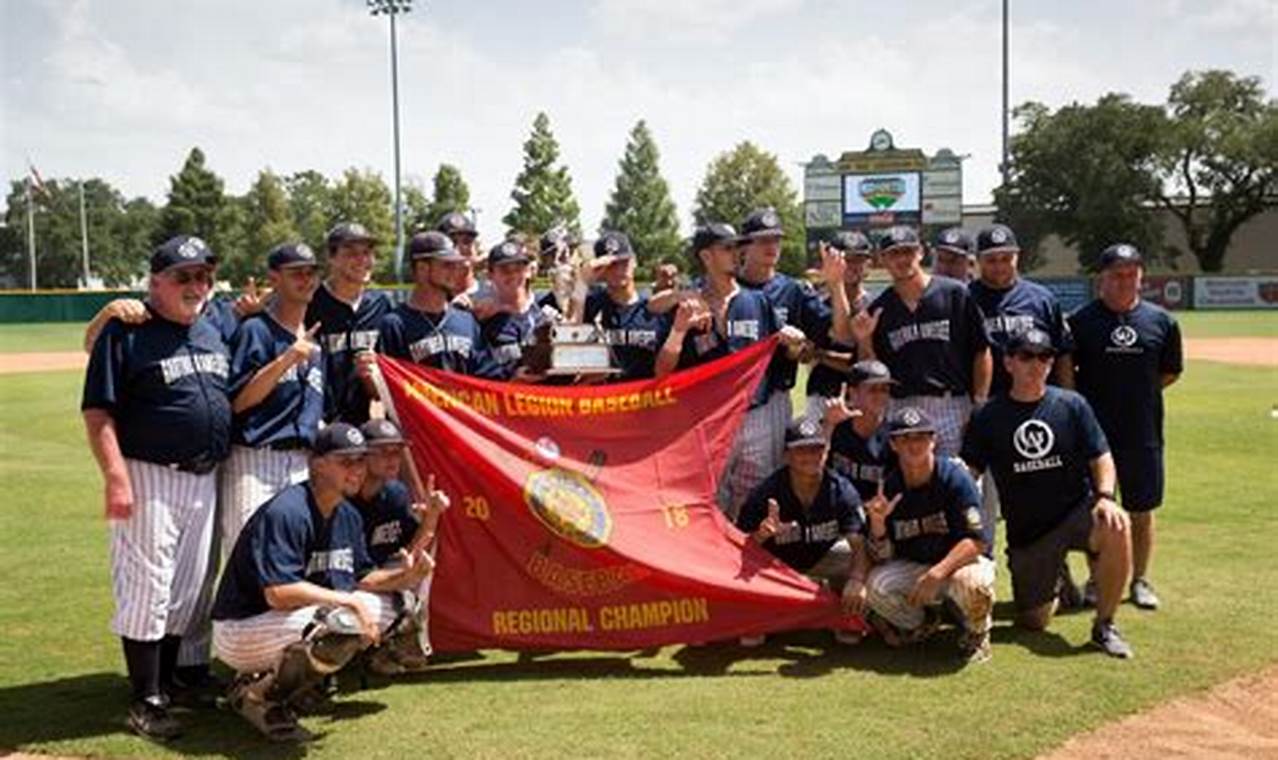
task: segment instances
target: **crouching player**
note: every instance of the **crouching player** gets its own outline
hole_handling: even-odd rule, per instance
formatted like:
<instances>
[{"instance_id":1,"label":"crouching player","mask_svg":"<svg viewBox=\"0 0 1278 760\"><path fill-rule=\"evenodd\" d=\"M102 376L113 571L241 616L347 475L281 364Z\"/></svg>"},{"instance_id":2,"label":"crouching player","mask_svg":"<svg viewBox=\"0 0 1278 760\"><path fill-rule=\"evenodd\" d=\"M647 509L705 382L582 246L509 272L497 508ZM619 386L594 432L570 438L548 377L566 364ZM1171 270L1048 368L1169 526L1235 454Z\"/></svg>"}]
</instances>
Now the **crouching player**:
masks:
<instances>
[{"instance_id":1,"label":"crouching player","mask_svg":"<svg viewBox=\"0 0 1278 760\"><path fill-rule=\"evenodd\" d=\"M215 652L237 674L229 694L229 705L272 740L301 741L311 737L297 722L295 707L329 675L340 670L367 646L402 635L405 617L402 596L393 592L416 588L434 565L424 552L406 556L399 569L375 569L365 543L360 514L347 500L358 493L366 473L366 442L358 429L340 422L318 432L309 459L309 480L284 489L256 511L240 533L221 580L213 611Z\"/></svg>"},{"instance_id":2,"label":"crouching player","mask_svg":"<svg viewBox=\"0 0 1278 760\"><path fill-rule=\"evenodd\" d=\"M829 445L821 423L803 416L789 425L785 432L785 464L759 485L748 498L737 521L738 527L788 566L815 579L826 581L835 593L841 593L844 612L857 616L864 612L866 597L865 581L869 566L862 535L864 523L861 501L855 488L844 476L826 467ZM839 643L854 644L861 640L857 632L835 630L835 638ZM764 636L748 636L741 639L742 646L760 646L764 641Z\"/></svg>"},{"instance_id":3,"label":"crouching player","mask_svg":"<svg viewBox=\"0 0 1278 760\"><path fill-rule=\"evenodd\" d=\"M363 521L365 542L372 562L377 567L393 569L402 565L404 558L429 549L433 543L441 516L450 503L446 493L435 490L433 474L424 486L426 503L414 503L409 487L399 478L407 444L398 427L386 418L367 421L360 429L368 446L367 473L360 491L351 501L358 509ZM425 623L429 586L434 575L425 578L418 589L398 592L404 596L406 615L405 626L395 640L378 647L368 661L369 669L383 676L425 670L430 649Z\"/></svg>"}]
</instances>

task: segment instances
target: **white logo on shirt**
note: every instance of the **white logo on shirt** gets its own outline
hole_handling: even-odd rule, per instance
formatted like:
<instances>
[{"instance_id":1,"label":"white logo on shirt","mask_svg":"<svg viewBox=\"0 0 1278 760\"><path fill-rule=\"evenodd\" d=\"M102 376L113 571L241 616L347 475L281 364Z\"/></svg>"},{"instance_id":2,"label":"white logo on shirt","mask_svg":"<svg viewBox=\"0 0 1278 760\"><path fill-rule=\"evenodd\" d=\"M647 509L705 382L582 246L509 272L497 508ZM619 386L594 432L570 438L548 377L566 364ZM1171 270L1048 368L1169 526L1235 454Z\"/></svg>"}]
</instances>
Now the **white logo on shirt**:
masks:
<instances>
[{"instance_id":1,"label":"white logo on shirt","mask_svg":"<svg viewBox=\"0 0 1278 760\"><path fill-rule=\"evenodd\" d=\"M1135 329L1128 325L1120 325L1115 328L1111 334L1111 339L1114 345L1121 347L1132 347L1137 341L1138 335Z\"/></svg>"},{"instance_id":2,"label":"white logo on shirt","mask_svg":"<svg viewBox=\"0 0 1278 760\"><path fill-rule=\"evenodd\" d=\"M305 574L309 576L317 573L334 571L354 573L354 565L353 548L343 548L329 551L317 552L311 555L308 561Z\"/></svg>"},{"instance_id":3,"label":"white logo on shirt","mask_svg":"<svg viewBox=\"0 0 1278 760\"><path fill-rule=\"evenodd\" d=\"M1018 426L1013 435L1013 446L1020 455L1028 459L1040 459L1052 450L1054 443L1054 433L1048 425L1040 420L1030 419Z\"/></svg>"}]
</instances>

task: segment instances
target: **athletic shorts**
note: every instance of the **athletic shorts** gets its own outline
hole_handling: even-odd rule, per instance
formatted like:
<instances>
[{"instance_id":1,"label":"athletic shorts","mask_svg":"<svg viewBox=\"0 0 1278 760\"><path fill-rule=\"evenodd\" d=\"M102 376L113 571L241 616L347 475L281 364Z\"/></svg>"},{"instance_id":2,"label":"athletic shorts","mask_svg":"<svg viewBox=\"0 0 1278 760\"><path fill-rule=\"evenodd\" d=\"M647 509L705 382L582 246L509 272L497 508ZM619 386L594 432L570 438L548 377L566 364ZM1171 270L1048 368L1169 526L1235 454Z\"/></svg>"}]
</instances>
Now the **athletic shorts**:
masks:
<instances>
[{"instance_id":1,"label":"athletic shorts","mask_svg":"<svg viewBox=\"0 0 1278 760\"><path fill-rule=\"evenodd\" d=\"M1165 482L1164 459L1163 447L1147 447L1131 449L1117 449L1112 452L1117 471L1118 484L1122 505L1128 512L1147 512L1158 508L1163 501Z\"/></svg>"},{"instance_id":2,"label":"athletic shorts","mask_svg":"<svg viewBox=\"0 0 1278 760\"><path fill-rule=\"evenodd\" d=\"M1062 564L1068 551L1080 551L1092 554L1089 543L1093 522L1090 506L1082 505L1072 511L1054 528L1030 544L1022 547L1007 548L1008 565L1011 572L1014 607L1020 612L1032 610L1050 602L1057 597L1057 584Z\"/></svg>"}]
</instances>

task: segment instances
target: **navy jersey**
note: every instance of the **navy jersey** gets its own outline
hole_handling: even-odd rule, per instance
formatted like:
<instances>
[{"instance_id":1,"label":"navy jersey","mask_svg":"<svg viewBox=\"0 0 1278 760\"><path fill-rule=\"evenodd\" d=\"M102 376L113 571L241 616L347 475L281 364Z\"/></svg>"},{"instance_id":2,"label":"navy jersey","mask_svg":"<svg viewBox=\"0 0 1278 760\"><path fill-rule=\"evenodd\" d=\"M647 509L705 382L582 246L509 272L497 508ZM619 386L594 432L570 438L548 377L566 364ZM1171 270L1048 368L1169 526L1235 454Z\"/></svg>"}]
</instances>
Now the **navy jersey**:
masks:
<instances>
[{"instance_id":1,"label":"navy jersey","mask_svg":"<svg viewBox=\"0 0 1278 760\"><path fill-rule=\"evenodd\" d=\"M228 395L230 362L220 336L209 323L201 320L190 326L170 322L151 310L150 320L133 326L112 319L95 340L85 376L81 409L102 409L109 413L114 421L122 454L127 458L206 471L225 458L230 448L231 412Z\"/></svg>"},{"instance_id":2,"label":"navy jersey","mask_svg":"<svg viewBox=\"0 0 1278 760\"><path fill-rule=\"evenodd\" d=\"M848 373L826 365L820 362L815 362L809 373L805 391L807 396L820 396L828 398L836 397L843 383L848 381ZM819 336L809 336L819 348L850 354L855 362L857 352L855 345L845 345L835 342L828 332ZM851 305L853 315L864 309L869 300L865 294ZM828 293L824 293L821 300L828 306L830 299Z\"/></svg>"},{"instance_id":3,"label":"navy jersey","mask_svg":"<svg viewBox=\"0 0 1278 760\"><path fill-rule=\"evenodd\" d=\"M656 355L661 347L657 340L668 317L651 313L648 309L648 298L639 296L630 304L619 304L610 297L605 288L596 288L589 293L584 304L584 322L593 324L597 319L603 330L605 339L610 347L616 364L621 370L617 380L633 380L651 378L656 374L654 368Z\"/></svg>"},{"instance_id":4,"label":"navy jersey","mask_svg":"<svg viewBox=\"0 0 1278 760\"><path fill-rule=\"evenodd\" d=\"M362 517L365 542L370 558L375 565L383 565L401 549L407 548L411 543L419 524L412 510L412 500L406 484L397 480L387 482L377 494L367 501L357 497L350 499Z\"/></svg>"},{"instance_id":5,"label":"navy jersey","mask_svg":"<svg viewBox=\"0 0 1278 760\"><path fill-rule=\"evenodd\" d=\"M978 280L969 283L969 292L983 313L986 331L989 337L993 358L993 371L990 396L1007 392L1011 386L1011 378L1003 364L1004 348L1010 335L1033 328L1041 330L1049 336L1058 354L1072 353L1074 347L1072 335L1056 297L1044 287L1019 277L1009 289L995 289Z\"/></svg>"},{"instance_id":6,"label":"navy jersey","mask_svg":"<svg viewBox=\"0 0 1278 760\"><path fill-rule=\"evenodd\" d=\"M201 310L200 319L209 323L220 335L224 344L229 347L235 331L238 327L240 320L234 309L235 300L226 295L212 295Z\"/></svg>"},{"instance_id":7,"label":"navy jersey","mask_svg":"<svg viewBox=\"0 0 1278 760\"><path fill-rule=\"evenodd\" d=\"M504 379L511 379L522 360L524 348L535 343L535 331L542 324L548 321L548 318L535 303L530 303L523 313L515 314L504 311L497 311L481 323L481 332L488 350L494 376Z\"/></svg>"},{"instance_id":8,"label":"navy jersey","mask_svg":"<svg viewBox=\"0 0 1278 760\"><path fill-rule=\"evenodd\" d=\"M885 481L884 494L889 500L904 492L903 497L886 520L888 538L892 544L894 557L932 566L942 560L961 540L969 538L982 543L988 553L989 531L983 523L981 511L981 497L975 483L961 463L945 457L937 457L932 478L920 487L906 490L900 469L890 472Z\"/></svg>"},{"instance_id":9,"label":"navy jersey","mask_svg":"<svg viewBox=\"0 0 1278 760\"><path fill-rule=\"evenodd\" d=\"M776 314L778 328L790 325L797 327L811 340L818 341L827 340L831 327L831 311L828 303L822 300L810 283L804 280L797 280L784 274L777 274L764 283L751 283L744 280L738 280L742 286L762 292L772 306ZM797 373L797 362L791 359L783 352L778 352L772 359L768 372L768 383L772 391L788 390L794 387Z\"/></svg>"},{"instance_id":10,"label":"navy jersey","mask_svg":"<svg viewBox=\"0 0 1278 760\"><path fill-rule=\"evenodd\" d=\"M399 305L384 317L379 324L378 350L390 356L461 374L485 377L499 377L498 372L491 360L478 322L471 312L448 305L442 313L430 314L404 303Z\"/></svg>"},{"instance_id":11,"label":"navy jersey","mask_svg":"<svg viewBox=\"0 0 1278 760\"><path fill-rule=\"evenodd\" d=\"M235 444L253 447L276 445L308 447L315 437L324 410L324 364L322 356L316 355L287 369L280 377L276 385L260 403L235 415L232 440ZM257 372L291 347L297 338L295 333L279 324L267 311L243 321L231 341L231 397L236 397L249 383Z\"/></svg>"},{"instance_id":12,"label":"navy jersey","mask_svg":"<svg viewBox=\"0 0 1278 760\"><path fill-rule=\"evenodd\" d=\"M700 332L689 331L685 336L677 368L683 369L702 364L727 356L771 335L779 329L775 313L769 302L760 291L742 288L729 300L726 309L723 332L716 320L707 330ZM772 393L770 385L766 377L759 385L751 403L752 408L766 402ZM657 345L662 346L673 327L673 318L663 322Z\"/></svg>"},{"instance_id":13,"label":"navy jersey","mask_svg":"<svg viewBox=\"0 0 1278 760\"><path fill-rule=\"evenodd\" d=\"M896 467L896 456L889 444L886 428L881 425L867 439L860 436L853 425L853 420L847 420L835 427L832 433L829 455L830 466L848 478L856 488L863 501L873 498L888 472Z\"/></svg>"},{"instance_id":14,"label":"navy jersey","mask_svg":"<svg viewBox=\"0 0 1278 760\"><path fill-rule=\"evenodd\" d=\"M564 308L561 307L558 298L553 290L547 290L546 292L535 297L535 302L538 307L552 309L561 315L564 315Z\"/></svg>"},{"instance_id":15,"label":"navy jersey","mask_svg":"<svg viewBox=\"0 0 1278 760\"><path fill-rule=\"evenodd\" d=\"M366 289L354 305L341 300L331 293L326 284L320 284L306 312L305 323L308 328L317 322L321 325L316 337L324 352L326 387L324 417L326 422L341 421L358 426L369 419L369 398L362 381L356 376L356 353L375 350L378 323L392 308L391 298L385 293Z\"/></svg>"},{"instance_id":16,"label":"navy jersey","mask_svg":"<svg viewBox=\"0 0 1278 760\"><path fill-rule=\"evenodd\" d=\"M1027 546L1061 523L1073 509L1091 502L1093 491L1089 462L1109 451L1108 445L1091 409L1082 396L1072 391L1048 387L1045 396L1037 402L1019 402L1005 395L996 397L976 412L966 431L962 452L962 458L978 470L989 470L995 478L1005 519L1009 547Z\"/></svg>"},{"instance_id":17,"label":"navy jersey","mask_svg":"<svg viewBox=\"0 0 1278 760\"><path fill-rule=\"evenodd\" d=\"M308 481L286 487L256 510L242 530L227 562L216 594L212 616L214 620L241 620L270 610L264 592L268 587L307 582L329 589L346 592L355 590L359 580L374 567L366 548L361 517L355 507L343 500L326 520L315 502Z\"/></svg>"},{"instance_id":18,"label":"navy jersey","mask_svg":"<svg viewBox=\"0 0 1278 760\"><path fill-rule=\"evenodd\" d=\"M908 308L893 287L886 290L869 306L871 313L881 308L882 312L872 340L876 357L889 367L893 378L898 384L893 387L893 395L899 397L971 394L973 359L989 345L982 314L964 285L952 279L933 276L924 290L914 312Z\"/></svg>"},{"instance_id":19,"label":"navy jersey","mask_svg":"<svg viewBox=\"0 0 1278 760\"><path fill-rule=\"evenodd\" d=\"M1113 449L1162 447L1164 408L1161 376L1165 373L1180 374L1184 369L1180 329L1173 317L1163 308L1141 299L1131 311L1121 314L1110 311L1099 298L1071 316L1069 320L1075 341L1076 386L1091 405Z\"/></svg>"},{"instance_id":20,"label":"navy jersey","mask_svg":"<svg viewBox=\"0 0 1278 760\"><path fill-rule=\"evenodd\" d=\"M764 542L762 546L787 565L801 572L814 567L840 537L864 531L864 519L861 499L852 484L839 474L827 468L813 503L806 510L792 490L788 467L782 467L755 488L746 501L737 520L737 527L748 534L755 531L767 516L768 499L775 499L779 505L781 523L794 522L794 530L780 533Z\"/></svg>"}]
</instances>

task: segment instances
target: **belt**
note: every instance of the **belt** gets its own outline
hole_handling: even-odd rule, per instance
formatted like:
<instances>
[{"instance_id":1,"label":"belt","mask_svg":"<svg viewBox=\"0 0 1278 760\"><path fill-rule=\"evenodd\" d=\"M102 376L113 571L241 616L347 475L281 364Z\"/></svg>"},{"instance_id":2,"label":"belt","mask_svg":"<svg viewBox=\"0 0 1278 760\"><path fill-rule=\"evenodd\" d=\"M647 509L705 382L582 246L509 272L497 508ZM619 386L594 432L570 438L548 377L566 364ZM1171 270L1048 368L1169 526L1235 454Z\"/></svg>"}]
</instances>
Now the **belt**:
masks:
<instances>
[{"instance_id":1,"label":"belt","mask_svg":"<svg viewBox=\"0 0 1278 760\"><path fill-rule=\"evenodd\" d=\"M283 451L306 449L311 445L303 438L288 438L270 442L266 447L272 450Z\"/></svg>"},{"instance_id":2,"label":"belt","mask_svg":"<svg viewBox=\"0 0 1278 760\"><path fill-rule=\"evenodd\" d=\"M208 474L218 467L219 461L209 456L202 456L197 458L180 463L172 463L167 466L173 469L183 472L200 475Z\"/></svg>"}]
</instances>

